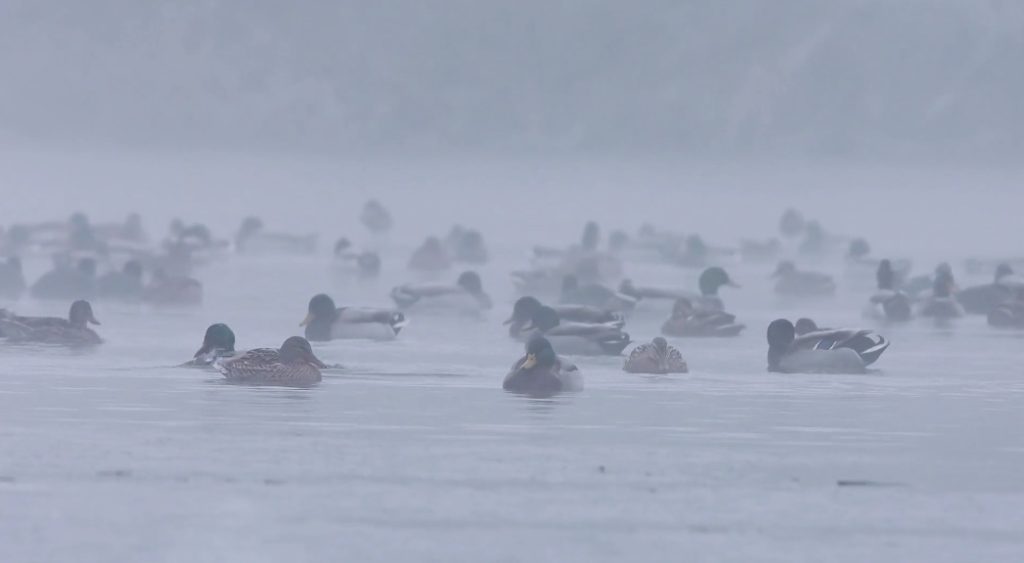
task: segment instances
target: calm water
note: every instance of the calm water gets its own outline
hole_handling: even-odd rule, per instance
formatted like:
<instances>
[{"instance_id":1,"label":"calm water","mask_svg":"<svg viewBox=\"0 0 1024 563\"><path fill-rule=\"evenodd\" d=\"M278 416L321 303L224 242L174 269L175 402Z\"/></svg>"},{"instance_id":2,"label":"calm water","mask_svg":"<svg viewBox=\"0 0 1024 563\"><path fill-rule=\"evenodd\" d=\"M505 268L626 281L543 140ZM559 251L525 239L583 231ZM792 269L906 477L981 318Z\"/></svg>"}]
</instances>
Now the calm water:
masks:
<instances>
[{"instance_id":1,"label":"calm water","mask_svg":"<svg viewBox=\"0 0 1024 563\"><path fill-rule=\"evenodd\" d=\"M208 294L204 309L180 312L97 303L105 346L88 353L0 346L0 561L25 561L549 561L677 560L699 561L1019 561L1024 555L1024 394L1019 335L994 332L973 318L944 329L923 322L882 330L894 342L873 374L841 377L784 376L765 374L763 326L778 313L811 313L826 325L857 323L865 295L854 292L806 309L783 308L770 296L766 266L733 268L744 288L724 294L729 307L752 327L738 339L680 341L694 374L674 379L624 375L619 358L578 359L588 386L582 394L535 401L502 393L500 380L521 351L500 326L514 296L504 272L524 261L522 248L497 249L498 257L482 274L499 307L486 320L416 318L397 342L338 342L316 347L322 359L347 366L310 391L228 386L215 373L170 368L192 356L208 323L222 321L234 327L241 347L276 345L297 330L310 294L328 288L340 303L385 304L389 285L406 277L395 259L377 285L333 280L327 259L235 259L202 271ZM694 284L695 273L643 265L630 269L637 283ZM653 337L667 306L640 311L627 327L637 340ZM23 302L19 311L63 313L64 304Z\"/></svg>"}]
</instances>

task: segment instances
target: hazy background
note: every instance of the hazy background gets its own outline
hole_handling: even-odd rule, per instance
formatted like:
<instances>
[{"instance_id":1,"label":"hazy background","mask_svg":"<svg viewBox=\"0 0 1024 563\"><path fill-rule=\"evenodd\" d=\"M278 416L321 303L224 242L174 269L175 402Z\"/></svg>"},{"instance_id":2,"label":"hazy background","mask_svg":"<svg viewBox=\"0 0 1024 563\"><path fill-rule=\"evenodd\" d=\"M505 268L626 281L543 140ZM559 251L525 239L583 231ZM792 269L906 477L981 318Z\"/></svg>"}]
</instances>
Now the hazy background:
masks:
<instances>
[{"instance_id":1,"label":"hazy background","mask_svg":"<svg viewBox=\"0 0 1024 563\"><path fill-rule=\"evenodd\" d=\"M533 0L483 3L475 0L281 1L4 0L0 7L0 133L10 142L319 151L473 151L663 153L983 159L1016 157L1024 140L1024 73L1024 4L1015 0L701 0Z\"/></svg>"},{"instance_id":2,"label":"hazy background","mask_svg":"<svg viewBox=\"0 0 1024 563\"><path fill-rule=\"evenodd\" d=\"M833 230L869 236L878 251L987 254L1018 253L1009 232L1018 225L1022 179L1017 160L1024 146L1024 3L1013 0L750 0L694 1L527 0L501 3L470 0L270 1L3 0L0 7L0 190L5 197L0 223L68 214L75 207L103 220L142 210L155 232L173 215L214 222L217 230L233 232L243 214L262 213L270 226L321 230L326 238L352 233L359 205L374 194L397 213L399 232L414 237L446 230L454 220L499 231L523 246L551 237L574 237L589 217L630 229L649 219L669 228L721 238L770 234L782 209L795 204Z\"/></svg>"}]
</instances>

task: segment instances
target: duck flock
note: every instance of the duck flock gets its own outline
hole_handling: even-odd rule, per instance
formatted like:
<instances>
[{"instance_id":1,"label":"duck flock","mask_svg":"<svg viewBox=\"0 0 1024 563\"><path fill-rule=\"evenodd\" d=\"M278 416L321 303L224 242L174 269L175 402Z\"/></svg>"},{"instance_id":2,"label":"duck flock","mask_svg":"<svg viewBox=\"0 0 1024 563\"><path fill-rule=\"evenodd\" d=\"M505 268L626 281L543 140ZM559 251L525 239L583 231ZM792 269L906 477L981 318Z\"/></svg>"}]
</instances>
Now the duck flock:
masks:
<instances>
[{"instance_id":1,"label":"duck flock","mask_svg":"<svg viewBox=\"0 0 1024 563\"><path fill-rule=\"evenodd\" d=\"M582 389L586 356L622 356L625 374L682 375L690 369L677 345L682 338L735 338L749 328L726 302L731 292L745 291L728 272L733 264L764 266L764 281L779 298L797 306L834 296L841 286L832 275L803 267L827 257L842 258L847 279L873 280L875 291L863 305L863 319L872 326L888 326L924 317L945 324L965 315L983 315L994 329L1024 329L1024 280L1013 273L1017 260L972 260L961 266L970 274L990 272L991 282L961 289L949 263L938 264L931 273L916 274L907 258L875 258L866 239L837 236L792 208L779 218L778 233L763 240L745 240L732 247L709 245L699 235L670 232L646 224L632 234L616 229L605 238L597 222L586 223L580 241L562 247L534 246L526 267L508 273L518 295L504 323L510 338L523 343L526 349L504 379L503 389L538 397ZM140 303L158 307L196 307L203 303L203 283L194 276L204 265L237 254L315 255L319 237L273 232L257 216L244 219L232 238L218 238L206 225L174 220L160 243L151 243L138 214L114 224L96 224L79 212L66 220L34 224L15 224L0 230L0 298L13 303L24 297L69 303L68 318L33 317L0 308L0 338L7 342L79 347L101 345L93 303L116 301ZM398 339L410 319L449 315L482 316L495 307L476 268L490 259L482 232L455 225L445 237L427 237L406 260L409 276L448 276L452 283L406 283L390 289L390 309L337 302L325 293L310 297L302 335L288 338L277 348L236 349L234 331L222 322L207 327L201 347L183 367L216 370L229 382L257 385L312 386L322 382L322 371L330 367L317 357L310 342L360 338L373 347L375 341ZM767 370L782 373L865 373L890 347L890 341L871 329L826 328L809 318L778 318L765 326ZM381 256L342 237L333 246L333 268L342 275L372 280L381 274ZM659 287L643 285L625 274L638 263L669 265L695 272L696 287ZM660 334L637 342L625 329L639 304L662 315ZM370 237L386 235L393 227L393 216L381 202L368 201L359 218ZM29 285L22 270L23 257L52 257L53 267Z\"/></svg>"}]
</instances>

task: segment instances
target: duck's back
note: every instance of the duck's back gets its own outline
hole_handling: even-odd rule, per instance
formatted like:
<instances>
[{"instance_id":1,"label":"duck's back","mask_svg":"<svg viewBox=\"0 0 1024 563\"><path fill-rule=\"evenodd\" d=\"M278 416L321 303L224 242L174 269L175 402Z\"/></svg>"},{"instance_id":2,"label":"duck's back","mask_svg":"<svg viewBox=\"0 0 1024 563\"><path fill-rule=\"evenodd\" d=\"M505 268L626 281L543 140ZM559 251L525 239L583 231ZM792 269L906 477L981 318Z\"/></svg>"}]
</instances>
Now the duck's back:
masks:
<instances>
[{"instance_id":1,"label":"duck's back","mask_svg":"<svg viewBox=\"0 0 1024 563\"><path fill-rule=\"evenodd\" d=\"M218 369L228 381L234 382L273 385L307 386L320 382L322 378L320 371L316 367L304 362L285 364L281 362L279 350L268 348L250 350L241 355L216 363Z\"/></svg>"},{"instance_id":2,"label":"duck's back","mask_svg":"<svg viewBox=\"0 0 1024 563\"><path fill-rule=\"evenodd\" d=\"M830 350L815 350L801 349L793 351L782 358L778 364L779 371L787 373L853 374L865 373L865 365L860 356L855 351L845 348L839 348Z\"/></svg>"}]
</instances>

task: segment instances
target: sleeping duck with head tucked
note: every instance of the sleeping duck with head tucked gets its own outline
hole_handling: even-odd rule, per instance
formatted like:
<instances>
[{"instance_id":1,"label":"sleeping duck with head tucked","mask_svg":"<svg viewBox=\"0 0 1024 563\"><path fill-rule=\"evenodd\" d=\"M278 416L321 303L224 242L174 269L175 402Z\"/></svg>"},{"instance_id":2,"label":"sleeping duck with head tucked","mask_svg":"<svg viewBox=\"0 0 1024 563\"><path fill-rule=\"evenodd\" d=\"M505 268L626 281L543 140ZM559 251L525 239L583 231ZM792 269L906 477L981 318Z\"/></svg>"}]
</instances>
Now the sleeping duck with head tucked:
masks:
<instances>
[{"instance_id":1,"label":"sleeping duck with head tucked","mask_svg":"<svg viewBox=\"0 0 1024 563\"><path fill-rule=\"evenodd\" d=\"M875 362L889 346L889 341L876 333L866 330L840 329L816 329L814 323L800 323L807 325L803 334L788 319L777 319L770 324L767 330L768 352L768 368L770 372L791 373L864 373L867 366Z\"/></svg>"},{"instance_id":2,"label":"sleeping duck with head tucked","mask_svg":"<svg viewBox=\"0 0 1024 563\"><path fill-rule=\"evenodd\" d=\"M0 335L7 338L9 342L18 342L52 344L70 346L87 346L98 345L104 341L88 325L100 325L94 315L91 305L88 301L80 300L72 303L67 319L52 317L31 317L19 316L0 310Z\"/></svg>"},{"instance_id":3,"label":"sleeping duck with head tucked","mask_svg":"<svg viewBox=\"0 0 1024 563\"><path fill-rule=\"evenodd\" d=\"M316 357L308 341L304 337L294 336L287 339L279 349L267 348L254 349L224 360L219 360L214 364L228 382L257 385L270 385L296 387L308 387L320 383L322 379L321 369L328 367Z\"/></svg>"},{"instance_id":4,"label":"sleeping duck with head tucked","mask_svg":"<svg viewBox=\"0 0 1024 563\"><path fill-rule=\"evenodd\" d=\"M583 305L556 305L551 307L562 321L577 323L600 324L609 324L621 329L625 323L623 316L619 313ZM512 315L503 323L509 327L509 337L524 341L528 339L532 332L529 328L535 313L544 306L539 300L531 296L525 296L520 298L514 303Z\"/></svg>"},{"instance_id":5,"label":"sleeping duck with head tucked","mask_svg":"<svg viewBox=\"0 0 1024 563\"><path fill-rule=\"evenodd\" d=\"M305 327L305 337L311 341L326 341L336 339L358 339L389 340L394 339L407 324L405 315L398 311L373 308L337 307L331 297L325 294L318 294L311 299L308 305L308 315L299 326Z\"/></svg>"},{"instance_id":6,"label":"sleeping duck with head tucked","mask_svg":"<svg viewBox=\"0 0 1024 563\"><path fill-rule=\"evenodd\" d=\"M570 322L562 323L557 312L552 308L542 306L533 313L530 324L524 327L524 333L531 337L542 335L564 354L593 356L604 355L618 356L631 341L629 334L623 331L618 323L576 323Z\"/></svg>"}]
</instances>

